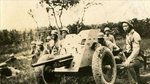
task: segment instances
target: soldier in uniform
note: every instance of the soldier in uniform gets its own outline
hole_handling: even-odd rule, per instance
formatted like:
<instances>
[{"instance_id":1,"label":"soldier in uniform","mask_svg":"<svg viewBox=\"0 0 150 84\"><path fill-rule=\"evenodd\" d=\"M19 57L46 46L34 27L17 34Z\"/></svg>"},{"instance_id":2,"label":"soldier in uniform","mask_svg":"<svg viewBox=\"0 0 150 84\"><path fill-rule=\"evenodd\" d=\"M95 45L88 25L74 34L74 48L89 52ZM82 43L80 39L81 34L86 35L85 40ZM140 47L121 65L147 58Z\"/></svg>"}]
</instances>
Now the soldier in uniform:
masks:
<instances>
[{"instance_id":1,"label":"soldier in uniform","mask_svg":"<svg viewBox=\"0 0 150 84\"><path fill-rule=\"evenodd\" d=\"M125 53L127 57L126 61L123 63L123 66L128 68L133 67L135 69L136 75L137 76L133 75L133 76L135 79L135 81L137 81L136 76L138 77L139 75L139 68L141 68L143 63L143 60L142 57L139 55L140 51L141 46L140 48L141 39L140 35L134 30L133 25L127 22L122 22L122 26L124 31L125 31L126 35L126 51Z\"/></svg>"},{"instance_id":2,"label":"soldier in uniform","mask_svg":"<svg viewBox=\"0 0 150 84\"><path fill-rule=\"evenodd\" d=\"M32 55L32 60L31 64L36 63L39 58L43 52L44 48L43 43L42 41L38 41L36 44L36 48L33 54Z\"/></svg>"},{"instance_id":3,"label":"soldier in uniform","mask_svg":"<svg viewBox=\"0 0 150 84\"><path fill-rule=\"evenodd\" d=\"M30 54L34 54L36 49L36 43L37 42L33 41L31 43L31 50Z\"/></svg>"},{"instance_id":4,"label":"soldier in uniform","mask_svg":"<svg viewBox=\"0 0 150 84\"><path fill-rule=\"evenodd\" d=\"M65 38L68 33L69 35L69 30L67 28L63 28L62 31L62 38Z\"/></svg>"},{"instance_id":5,"label":"soldier in uniform","mask_svg":"<svg viewBox=\"0 0 150 84\"><path fill-rule=\"evenodd\" d=\"M120 49L117 45L108 40L107 41L104 37L104 33L100 32L98 35L97 39L99 44L103 46L105 46L109 48L112 52L115 51L119 51Z\"/></svg>"},{"instance_id":6,"label":"soldier in uniform","mask_svg":"<svg viewBox=\"0 0 150 84\"><path fill-rule=\"evenodd\" d=\"M53 30L51 33L51 36L52 40L50 42L50 54L54 55L58 54L59 48L59 43L58 34L57 30Z\"/></svg>"},{"instance_id":7,"label":"soldier in uniform","mask_svg":"<svg viewBox=\"0 0 150 84\"><path fill-rule=\"evenodd\" d=\"M45 49L44 50L43 54L50 54L50 45L51 37L49 36L47 36L45 45L44 46Z\"/></svg>"},{"instance_id":8,"label":"soldier in uniform","mask_svg":"<svg viewBox=\"0 0 150 84\"><path fill-rule=\"evenodd\" d=\"M58 42L58 32L55 30L54 29L51 33L51 39L49 43L49 48L50 46L49 50L50 48L50 54L44 54L41 56L40 57L37 62L38 63L45 61L51 58L53 58L53 56L55 56L58 52L59 47ZM42 70L44 66L37 66L39 67L35 67L35 75L37 84L42 84L43 83L42 76Z\"/></svg>"},{"instance_id":9,"label":"soldier in uniform","mask_svg":"<svg viewBox=\"0 0 150 84\"><path fill-rule=\"evenodd\" d=\"M60 46L61 48L64 41L64 39L65 39L67 34L69 34L69 30L66 28L64 28L60 31L62 32L61 36L62 34L62 39L60 41Z\"/></svg>"},{"instance_id":10,"label":"soldier in uniform","mask_svg":"<svg viewBox=\"0 0 150 84\"><path fill-rule=\"evenodd\" d=\"M110 41L115 44L116 44L114 36L110 34L110 30L111 31L109 27L105 27L104 32L105 35L104 36L105 39Z\"/></svg>"}]
</instances>

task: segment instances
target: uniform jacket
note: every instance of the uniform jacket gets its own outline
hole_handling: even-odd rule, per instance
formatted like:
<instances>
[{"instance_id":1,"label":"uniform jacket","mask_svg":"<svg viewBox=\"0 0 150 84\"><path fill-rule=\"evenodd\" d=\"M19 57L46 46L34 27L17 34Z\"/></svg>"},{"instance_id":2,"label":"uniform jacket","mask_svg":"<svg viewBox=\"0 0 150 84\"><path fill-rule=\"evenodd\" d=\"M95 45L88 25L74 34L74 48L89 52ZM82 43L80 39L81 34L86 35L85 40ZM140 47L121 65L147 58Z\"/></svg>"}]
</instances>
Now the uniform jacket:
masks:
<instances>
[{"instance_id":1,"label":"uniform jacket","mask_svg":"<svg viewBox=\"0 0 150 84\"><path fill-rule=\"evenodd\" d=\"M133 29L126 35L126 52L131 53L129 57L131 57L133 59L138 59L142 60L143 59L139 56L138 56L140 51L140 47L141 39L140 35Z\"/></svg>"},{"instance_id":2,"label":"uniform jacket","mask_svg":"<svg viewBox=\"0 0 150 84\"><path fill-rule=\"evenodd\" d=\"M115 44L116 44L115 39L113 35L109 34L110 35L104 35L105 40L108 40Z\"/></svg>"}]
</instances>

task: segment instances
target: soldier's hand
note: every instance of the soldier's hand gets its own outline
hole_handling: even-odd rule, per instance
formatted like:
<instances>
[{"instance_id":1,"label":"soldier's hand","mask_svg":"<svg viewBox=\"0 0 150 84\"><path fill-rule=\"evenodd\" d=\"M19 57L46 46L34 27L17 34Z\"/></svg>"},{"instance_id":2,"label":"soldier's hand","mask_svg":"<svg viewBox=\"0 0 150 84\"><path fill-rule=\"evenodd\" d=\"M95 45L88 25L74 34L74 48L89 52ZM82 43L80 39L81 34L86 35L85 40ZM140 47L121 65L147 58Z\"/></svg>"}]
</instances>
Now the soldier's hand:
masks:
<instances>
[{"instance_id":1,"label":"soldier's hand","mask_svg":"<svg viewBox=\"0 0 150 84\"><path fill-rule=\"evenodd\" d=\"M124 67L127 68L129 67L130 61L125 61L123 64Z\"/></svg>"}]
</instances>

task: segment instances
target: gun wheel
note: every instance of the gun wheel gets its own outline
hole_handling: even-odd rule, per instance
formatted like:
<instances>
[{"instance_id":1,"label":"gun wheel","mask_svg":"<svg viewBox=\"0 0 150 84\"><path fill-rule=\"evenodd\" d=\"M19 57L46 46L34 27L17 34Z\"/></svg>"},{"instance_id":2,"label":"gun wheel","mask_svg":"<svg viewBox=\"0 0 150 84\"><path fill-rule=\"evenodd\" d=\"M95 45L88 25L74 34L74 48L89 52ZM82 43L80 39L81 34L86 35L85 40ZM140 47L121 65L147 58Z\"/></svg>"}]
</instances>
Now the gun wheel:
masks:
<instances>
[{"instance_id":1,"label":"gun wheel","mask_svg":"<svg viewBox=\"0 0 150 84\"><path fill-rule=\"evenodd\" d=\"M59 83L61 79L60 75L58 73L54 72L53 73L54 68L50 66L46 65L45 65L42 71L42 78L45 84L51 84L59 82L57 83Z\"/></svg>"},{"instance_id":2,"label":"gun wheel","mask_svg":"<svg viewBox=\"0 0 150 84\"><path fill-rule=\"evenodd\" d=\"M115 82L117 72L116 63L112 53L111 52L107 47L103 47L96 49L96 50L93 55L92 64L92 70L94 79L96 83L97 84L114 84Z\"/></svg>"}]
</instances>

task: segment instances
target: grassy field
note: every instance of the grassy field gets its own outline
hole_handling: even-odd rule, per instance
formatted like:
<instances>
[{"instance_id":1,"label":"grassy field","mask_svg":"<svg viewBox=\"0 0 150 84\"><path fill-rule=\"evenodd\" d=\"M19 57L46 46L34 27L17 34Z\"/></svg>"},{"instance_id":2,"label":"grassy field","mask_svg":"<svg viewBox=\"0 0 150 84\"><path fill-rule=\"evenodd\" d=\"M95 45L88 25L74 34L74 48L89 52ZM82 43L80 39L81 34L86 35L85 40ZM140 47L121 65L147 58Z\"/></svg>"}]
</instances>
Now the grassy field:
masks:
<instances>
[{"instance_id":1,"label":"grassy field","mask_svg":"<svg viewBox=\"0 0 150 84\"><path fill-rule=\"evenodd\" d=\"M17 76L8 78L0 78L0 84L35 84L35 80L33 72L34 72L34 68L33 68L30 66L31 60L25 57L29 56L29 51L23 51L25 52L20 52L15 54L15 56L19 58L20 57L24 57L26 58L19 59L7 65L14 67L15 67L21 71ZM67 76L63 77L61 82L59 83L62 84L95 84L94 80L92 76ZM150 39L144 39L142 42L142 48L148 56L149 53L150 55ZM7 59L8 59L9 55L10 54L4 54L6 55L1 55L0 58L0 63ZM117 43L120 47L124 49L124 45L125 41L124 40L121 40L117 41ZM150 66L145 72L142 68L142 72L143 74L150 73L150 68L149 70Z\"/></svg>"}]
</instances>

